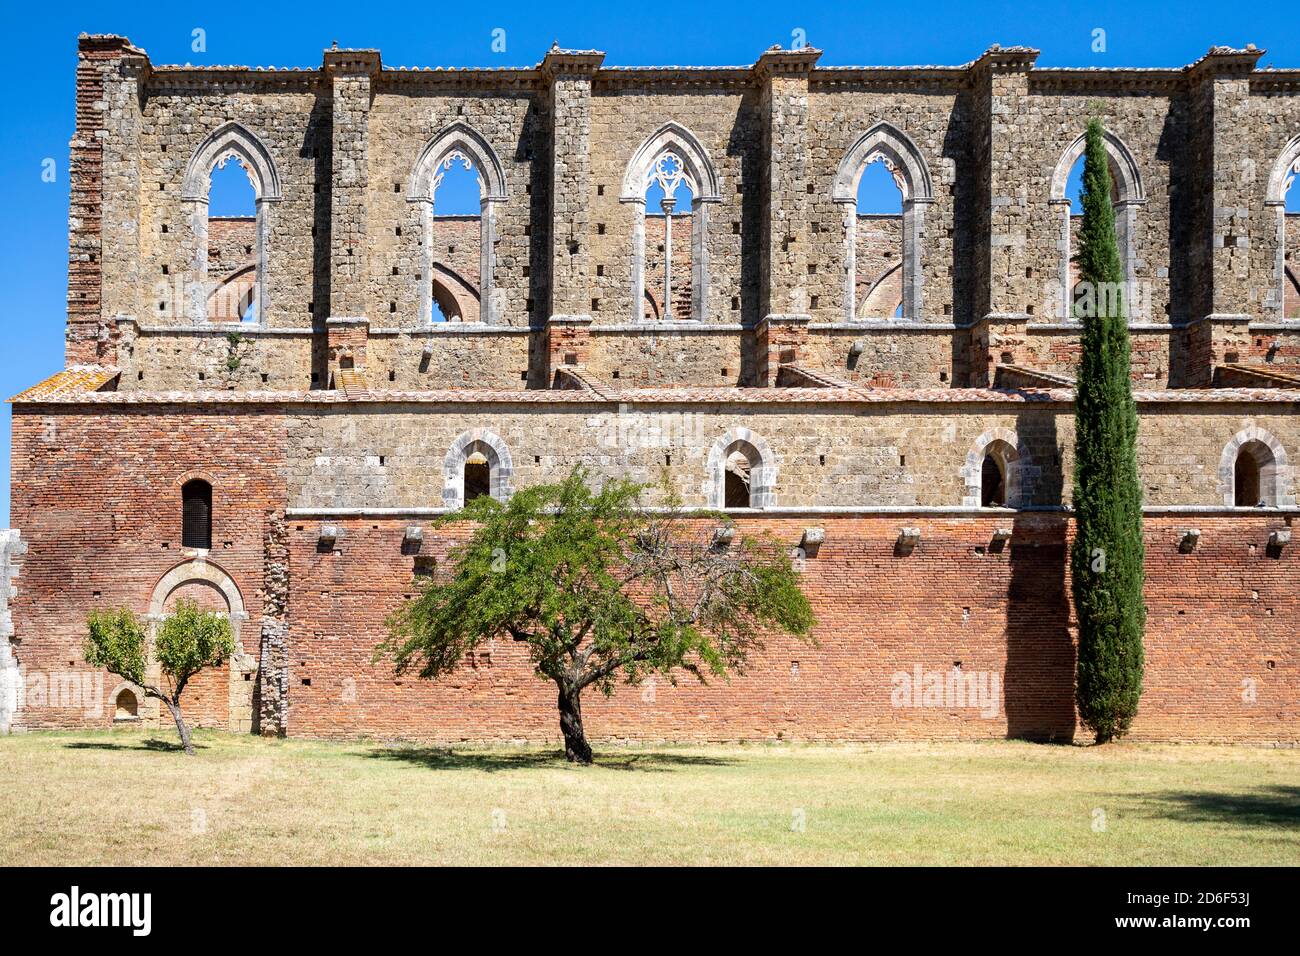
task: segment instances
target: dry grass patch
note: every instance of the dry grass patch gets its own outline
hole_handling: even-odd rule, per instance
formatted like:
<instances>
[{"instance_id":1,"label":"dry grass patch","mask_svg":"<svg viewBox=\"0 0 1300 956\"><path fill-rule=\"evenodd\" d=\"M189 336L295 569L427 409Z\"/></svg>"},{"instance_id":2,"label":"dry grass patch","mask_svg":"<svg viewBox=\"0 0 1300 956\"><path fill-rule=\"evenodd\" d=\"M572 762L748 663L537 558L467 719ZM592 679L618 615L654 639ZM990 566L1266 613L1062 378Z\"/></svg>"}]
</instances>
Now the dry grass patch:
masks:
<instances>
[{"instance_id":1,"label":"dry grass patch","mask_svg":"<svg viewBox=\"0 0 1300 956\"><path fill-rule=\"evenodd\" d=\"M438 749L359 742L275 741L211 732L197 734L198 756L186 759L167 735L145 731L30 734L0 739L0 778L8 782L0 806L0 864L180 865L285 864L1290 864L1300 857L1300 751L1202 746L1115 745L1104 748L1046 746L1015 742L836 746L598 747L596 767L572 768L552 751L517 749Z\"/></svg>"}]
</instances>

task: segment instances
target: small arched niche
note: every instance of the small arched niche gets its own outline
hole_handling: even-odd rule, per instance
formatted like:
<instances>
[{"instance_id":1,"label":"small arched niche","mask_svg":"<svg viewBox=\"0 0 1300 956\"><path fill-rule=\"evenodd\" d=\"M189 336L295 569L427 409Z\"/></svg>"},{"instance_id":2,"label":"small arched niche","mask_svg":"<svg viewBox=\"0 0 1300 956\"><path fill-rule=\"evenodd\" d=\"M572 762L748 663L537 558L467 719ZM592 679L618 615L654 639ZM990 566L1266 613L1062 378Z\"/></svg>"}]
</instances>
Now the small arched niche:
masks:
<instances>
[{"instance_id":1,"label":"small arched niche","mask_svg":"<svg viewBox=\"0 0 1300 956\"><path fill-rule=\"evenodd\" d=\"M1286 451L1273 435L1261 428L1251 425L1237 433L1225 446L1221 456L1219 468L1219 484L1224 506L1241 508L1272 507L1294 507L1295 497L1292 487L1292 471Z\"/></svg>"},{"instance_id":2,"label":"small arched niche","mask_svg":"<svg viewBox=\"0 0 1300 956\"><path fill-rule=\"evenodd\" d=\"M1009 466L1008 453L1015 452L1004 442L995 442L985 450L981 471L981 507L1006 507L1008 498L1007 493L1007 478Z\"/></svg>"},{"instance_id":3,"label":"small arched niche","mask_svg":"<svg viewBox=\"0 0 1300 956\"><path fill-rule=\"evenodd\" d=\"M1000 507L1020 509L1032 502L1036 483L1037 471L1032 464L1027 451L1014 432L1004 428L994 428L980 435L968 453L961 474L966 488L962 503L964 507Z\"/></svg>"},{"instance_id":4,"label":"small arched niche","mask_svg":"<svg viewBox=\"0 0 1300 956\"><path fill-rule=\"evenodd\" d=\"M1276 505L1276 462L1270 449L1262 442L1255 440L1246 443L1238 450L1234 470L1234 504L1238 507L1267 507Z\"/></svg>"},{"instance_id":5,"label":"small arched niche","mask_svg":"<svg viewBox=\"0 0 1300 956\"><path fill-rule=\"evenodd\" d=\"M751 457L753 450L742 445L732 452L726 460L724 468L724 508L751 508L751 475L753 464Z\"/></svg>"},{"instance_id":6,"label":"small arched niche","mask_svg":"<svg viewBox=\"0 0 1300 956\"><path fill-rule=\"evenodd\" d=\"M114 722L131 722L139 720L139 698L133 689L125 687L117 692L113 699L114 713Z\"/></svg>"}]
</instances>

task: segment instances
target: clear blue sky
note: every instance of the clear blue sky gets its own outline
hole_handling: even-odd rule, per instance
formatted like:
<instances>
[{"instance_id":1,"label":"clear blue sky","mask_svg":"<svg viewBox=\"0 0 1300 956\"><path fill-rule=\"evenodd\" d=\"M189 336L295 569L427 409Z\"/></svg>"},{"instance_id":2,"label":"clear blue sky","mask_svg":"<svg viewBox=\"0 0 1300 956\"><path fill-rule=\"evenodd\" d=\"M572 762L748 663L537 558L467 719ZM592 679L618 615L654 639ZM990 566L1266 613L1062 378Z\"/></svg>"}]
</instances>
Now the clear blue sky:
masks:
<instances>
[{"instance_id":1,"label":"clear blue sky","mask_svg":"<svg viewBox=\"0 0 1300 956\"><path fill-rule=\"evenodd\" d=\"M1037 46L1044 66L1181 66L1198 57L1212 44L1256 44L1268 50L1263 63L1300 67L1300 32L1289 4L1191 0L1175 6L1141 1L1040 4L938 0L923 3L708 2L666 11L654 5L505 3L486 4L341 2L284 5L208 4L187 9L182 4L86 3L70 0L57 4L5 4L0 20L9 43L13 84L0 117L0 147L6 159L0 178L5 227L0 232L5 285L11 295L3 322L0 391L6 398L62 367L66 282L68 183L68 143L73 127L76 38L79 32L123 33L159 63L319 66L322 50L335 40L342 46L381 48L386 65L532 65L556 39L563 47L604 49L610 65L748 64L773 43L789 46L799 30L810 44L824 49L823 64L958 64L970 60L994 42ZM9 512L9 409L0 414L0 527L7 525ZM193 51L193 30L205 30L206 51ZM1093 52L1095 29L1105 30L1106 52ZM493 30L504 30L505 53L493 52ZM45 159L54 159L55 182L42 181Z\"/></svg>"}]
</instances>

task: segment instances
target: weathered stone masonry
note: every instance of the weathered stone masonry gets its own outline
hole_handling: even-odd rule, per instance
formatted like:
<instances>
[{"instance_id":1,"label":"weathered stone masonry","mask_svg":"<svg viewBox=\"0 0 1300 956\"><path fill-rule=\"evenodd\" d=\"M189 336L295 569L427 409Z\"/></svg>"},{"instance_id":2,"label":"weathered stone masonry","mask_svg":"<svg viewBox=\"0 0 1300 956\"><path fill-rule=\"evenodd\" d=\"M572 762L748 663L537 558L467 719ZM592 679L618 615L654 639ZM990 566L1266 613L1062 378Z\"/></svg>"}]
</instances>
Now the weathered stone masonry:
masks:
<instances>
[{"instance_id":1,"label":"weathered stone masonry","mask_svg":"<svg viewBox=\"0 0 1300 956\"><path fill-rule=\"evenodd\" d=\"M1289 278L1297 232L1283 199L1300 157L1300 71L1255 69L1261 51L1218 48L1181 70L1040 70L1030 48L995 48L961 67L821 68L818 50L767 50L753 67L617 69L595 51L550 50L536 69L387 69L376 50L327 50L319 71L157 66L122 37L82 37L72 169L67 369L13 400L13 519L27 548L0 657L0 678L30 678L0 719L26 729L158 719L157 708L78 663L85 618L93 607L128 606L155 622L183 595L231 614L241 646L233 662L195 682L191 703L201 724L271 734L497 740L554 736L553 701L511 642L488 649L438 684L398 679L370 658L385 616L464 531L432 531L427 522L479 490L500 497L582 465L600 477L666 478L689 506L730 506L742 533L769 532L796 550L815 528L825 543L798 556L819 619L817 647L773 641L746 675L725 686L631 687L588 705L597 736L684 739L1074 736L1072 638L1067 565L1078 325L1069 317L1071 222L1063 185L1089 115L1105 118L1131 303L1148 560L1147 691L1134 732L1147 738L1295 741L1300 707L1294 457L1300 444L1300 322ZM893 694L900 674L997 676L994 712L951 701L909 707ZM209 225L206 176L227 156L245 166L258 199L255 220ZM480 178L481 215L440 217L435 201L440 169L468 160ZM858 216L856 182L869 162L883 162L901 188L901 217ZM211 283L255 265L253 322L208 307ZM666 156L691 190L668 230L644 189ZM181 487L197 480L212 489L207 547L181 541ZM674 273L671 319L662 298L666 257ZM432 302L453 322L430 322Z\"/></svg>"}]
</instances>

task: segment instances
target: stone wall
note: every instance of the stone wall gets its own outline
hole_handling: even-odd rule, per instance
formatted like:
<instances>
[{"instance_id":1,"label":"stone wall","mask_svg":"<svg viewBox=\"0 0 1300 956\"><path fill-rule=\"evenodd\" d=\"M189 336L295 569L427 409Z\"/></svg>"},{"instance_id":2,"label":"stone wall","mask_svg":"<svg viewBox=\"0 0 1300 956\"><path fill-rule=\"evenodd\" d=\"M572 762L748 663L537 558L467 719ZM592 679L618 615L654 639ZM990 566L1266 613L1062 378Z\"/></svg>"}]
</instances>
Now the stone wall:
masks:
<instances>
[{"instance_id":1,"label":"stone wall","mask_svg":"<svg viewBox=\"0 0 1300 956\"><path fill-rule=\"evenodd\" d=\"M16 633L13 619L12 606L16 598L19 572L26 546L17 529L0 530L0 736L21 725L19 712L22 701L22 681L14 649L21 639Z\"/></svg>"},{"instance_id":2,"label":"stone wall","mask_svg":"<svg viewBox=\"0 0 1300 956\"><path fill-rule=\"evenodd\" d=\"M680 229L676 318L688 318L697 304L706 323L754 329L770 312L808 314L818 326L845 322L846 222L857 223L855 289L862 294L888 269L891 249L907 262L878 297L894 301L894 283L915 282L917 303L905 321L932 325L949 347L865 328L869 353L903 356L911 374L885 362L866 379L905 385L980 384L988 375L967 331L991 314L1059 325L1069 207L1054 196L1087 116L1100 115L1111 134L1128 263L1139 292L1133 322L1154 327L1138 381L1203 385L1214 373L1194 363L1227 349L1200 348L1189 328L1210 314L1243 315L1262 326L1289 314L1277 257L1288 224L1267 192L1300 114L1300 75L1253 69L1260 51L1215 49L1187 70L1037 70L1034 50L998 47L966 66L898 69L817 67L818 51L769 51L751 68L625 70L605 67L599 52L555 50L536 69L432 71L383 69L377 51L328 51L320 71L156 66L122 38L83 39L79 135L74 145L71 327L78 357L118 364L119 317L146 329L191 325L191 286L202 273L195 222L205 205L185 190L196 156L231 127L261 157L247 163L262 194L264 327L312 333L310 348L278 344L257 377L234 376L226 387L327 388L327 318L367 318L372 328L420 330L439 262L464 278L463 320L475 320L472 287L490 288L492 324L541 330L552 315L592 315L597 326L636 322L643 308L631 289L640 208L624 196L636 151L658 133L702 168L706 219ZM845 157L869 131L881 129L903 144L925 180L912 237L897 219L858 217L836 197ZM489 256L466 221L431 220L418 175L427 150L443 141L474 159L491 212ZM746 363L744 337L732 335L728 357L705 335L679 341L703 352L674 361L674 373L623 368L620 377L709 386ZM513 380L518 368L484 373L492 359L457 339L437 339L429 364L446 370L443 381ZM180 356L168 345L156 376L123 376L118 388L195 379L220 349L195 348L192 368L171 368ZM661 218L645 218L645 286L658 296ZM1078 337L1066 329L1049 333L1051 370L1069 373ZM403 352L368 374L372 381L404 377L413 357ZM698 230L707 286L696 291L686 257ZM1262 328L1282 354L1299 347L1300 331ZM525 383L548 383L544 351L534 345ZM827 356L826 372L844 369L833 335L809 353ZM658 352L619 345L604 366ZM893 317L875 303L859 319ZM111 245L99 240L101 222L115 229Z\"/></svg>"},{"instance_id":3,"label":"stone wall","mask_svg":"<svg viewBox=\"0 0 1300 956\"><path fill-rule=\"evenodd\" d=\"M1022 504L1051 509L1069 501L1073 456L1073 412L1063 392L1026 399L986 392L960 392L926 400L899 389L871 402L833 396L831 389L792 389L784 402L747 403L736 389L718 389L688 402L673 393L619 391L606 396L554 390L544 402L497 392L448 392L436 402L403 400L399 393L372 392L368 402L302 401L223 404L219 392L201 403L99 401L93 405L16 406L14 419L15 517L33 543L46 508L71 507L60 489L91 501L122 527L166 528L180 519L173 500L185 476L227 456L228 469L214 486L243 512L267 502L292 509L416 509L441 507L446 455L460 434L482 428L496 435L513 460L514 488L561 479L577 464L603 477L624 476L651 484L665 476L689 507L708 506L709 452L722 436L742 425L762 438L776 466L774 506L815 510L964 506L970 455L994 436L1011 436L1033 478ZM1283 499L1295 500L1289 459L1300 445L1300 422L1293 403L1182 399L1177 392L1139 393L1138 461L1148 507L1222 507L1221 466L1224 451L1244 428L1270 435L1285 456ZM78 488L79 471L59 472L70 464L90 466L106 448L117 466L88 488ZM204 434L233 437L219 448L201 440L181 456L176 447ZM264 460L244 465L229 447L251 452L260 439ZM144 513L135 504L145 491L159 499ZM137 470L148 471L148 483L134 487Z\"/></svg>"}]
</instances>

